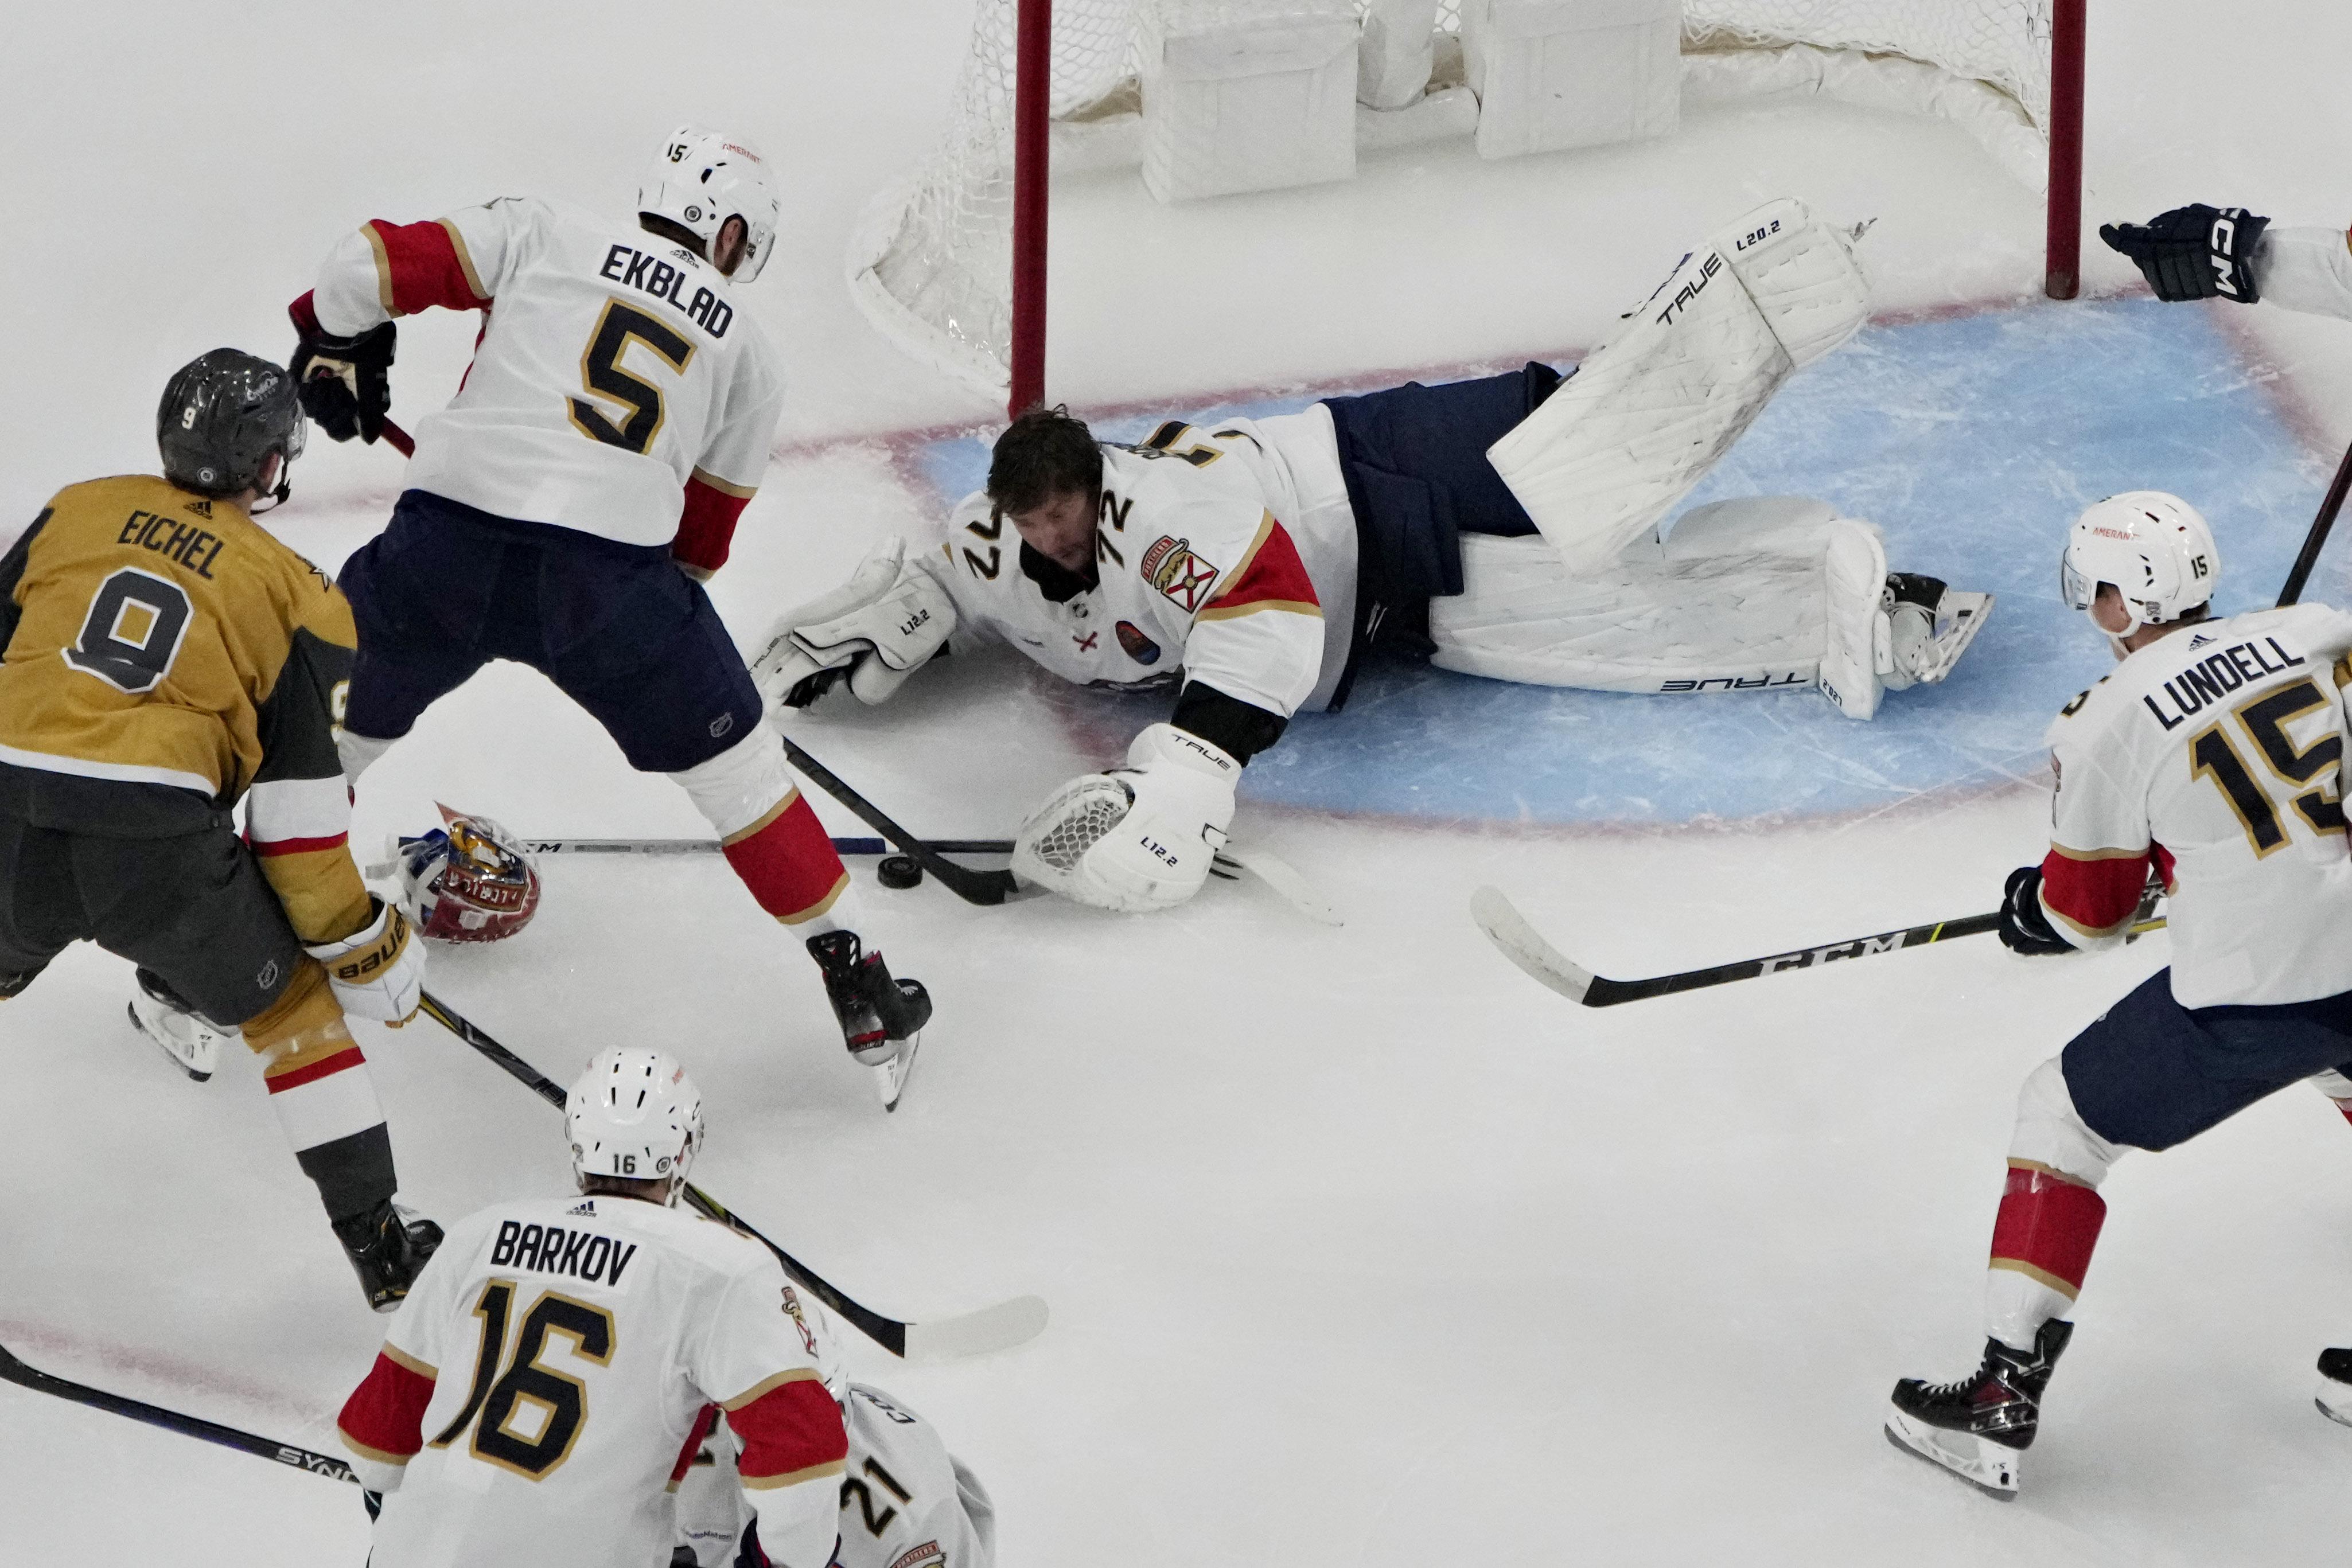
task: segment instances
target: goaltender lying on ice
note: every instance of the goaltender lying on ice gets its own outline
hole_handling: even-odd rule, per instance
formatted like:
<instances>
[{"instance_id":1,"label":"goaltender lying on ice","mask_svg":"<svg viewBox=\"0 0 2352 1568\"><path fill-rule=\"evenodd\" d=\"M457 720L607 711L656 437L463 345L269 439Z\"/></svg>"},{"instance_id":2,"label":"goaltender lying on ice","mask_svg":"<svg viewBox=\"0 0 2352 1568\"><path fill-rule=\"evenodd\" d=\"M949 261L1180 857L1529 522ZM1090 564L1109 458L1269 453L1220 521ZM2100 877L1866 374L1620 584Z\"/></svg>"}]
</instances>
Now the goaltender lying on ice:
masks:
<instances>
[{"instance_id":1,"label":"goaltender lying on ice","mask_svg":"<svg viewBox=\"0 0 2352 1568\"><path fill-rule=\"evenodd\" d=\"M1525 683L1649 693L1817 687L1851 717L1872 718L1885 691L1942 680L1984 621L1990 598L1887 569L1877 529L1811 499L1768 497L1721 502L1667 518L1795 371L1843 343L1865 320L1868 291L1846 235L1786 198L1758 209L1687 256L1613 338L1565 378L1540 363L1498 377L1328 399L1291 415L1195 427L1171 420L1138 445L1101 443L1064 410L1031 410L995 443L987 486L915 547L891 539L842 588L781 618L751 668L772 702L804 706L842 677L863 701L879 702L951 640L1009 642L1066 680L1118 689L1179 685L1171 718L1137 737L1121 774L1076 779L1033 815L1016 844L1015 872L1081 901L1123 910L1166 906L1197 891L1231 813L1237 773L1300 709L1341 707L1364 653L1386 641L1427 645L1441 668Z\"/></svg>"}]
</instances>

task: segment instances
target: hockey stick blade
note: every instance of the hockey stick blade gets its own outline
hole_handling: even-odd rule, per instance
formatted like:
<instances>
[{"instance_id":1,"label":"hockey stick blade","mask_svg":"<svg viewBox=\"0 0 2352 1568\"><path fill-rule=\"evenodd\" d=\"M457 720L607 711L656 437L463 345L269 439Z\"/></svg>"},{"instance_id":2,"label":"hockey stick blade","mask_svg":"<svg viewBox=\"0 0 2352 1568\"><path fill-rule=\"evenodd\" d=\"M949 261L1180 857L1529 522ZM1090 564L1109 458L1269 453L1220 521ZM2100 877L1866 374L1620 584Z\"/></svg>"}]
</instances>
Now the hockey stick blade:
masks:
<instances>
[{"instance_id":1,"label":"hockey stick blade","mask_svg":"<svg viewBox=\"0 0 2352 1568\"><path fill-rule=\"evenodd\" d=\"M961 899L979 905L996 905L1036 890L1023 887L1009 870L976 871L946 860L933 847L912 835L820 763L775 726L789 760L797 768Z\"/></svg>"},{"instance_id":2,"label":"hockey stick blade","mask_svg":"<svg viewBox=\"0 0 2352 1568\"><path fill-rule=\"evenodd\" d=\"M1229 866L1255 876L1297 910L1320 924L1335 927L1344 926L1344 921L1334 907L1318 894L1299 873L1284 861L1269 852L1255 850L1244 851L1229 843L1214 855L1213 864L1221 867Z\"/></svg>"},{"instance_id":3,"label":"hockey stick blade","mask_svg":"<svg viewBox=\"0 0 2352 1568\"><path fill-rule=\"evenodd\" d=\"M196 1416L107 1392L29 1367L5 1346L0 1346L0 1379L26 1388L258 1457L333 1479L360 1484L360 1479L349 1465L338 1459Z\"/></svg>"},{"instance_id":4,"label":"hockey stick blade","mask_svg":"<svg viewBox=\"0 0 2352 1568\"><path fill-rule=\"evenodd\" d=\"M1535 931L1498 889L1483 885L1472 896L1472 916L1503 955L1540 984L1588 1007L1605 1007L1997 931L2002 921L1999 912L1922 925L1764 956L1642 979L1622 980L1595 975L1567 958ZM2166 927L2164 916L2137 920L2127 930L2135 936Z\"/></svg>"},{"instance_id":5,"label":"hockey stick blade","mask_svg":"<svg viewBox=\"0 0 2352 1568\"><path fill-rule=\"evenodd\" d=\"M1537 982L1575 1002L1585 1003L1596 977L1570 961L1543 939L1496 887L1484 884L1475 891L1470 904L1473 919L1503 956Z\"/></svg>"},{"instance_id":6,"label":"hockey stick blade","mask_svg":"<svg viewBox=\"0 0 2352 1568\"><path fill-rule=\"evenodd\" d=\"M738 1230L766 1247L792 1278L819 1298L830 1309L895 1355L909 1360L919 1345L926 1359L1012 1348L1040 1333L1046 1323L1046 1303L1035 1296L1024 1296L971 1313L927 1324L894 1320L859 1303L814 1272L750 1223L689 1182L683 1190L688 1203L706 1217ZM566 1105L565 1092L534 1067L426 991L419 1008L429 1018L560 1111ZM972 1344L969 1350L940 1350L931 1347L940 1344Z\"/></svg>"}]
</instances>

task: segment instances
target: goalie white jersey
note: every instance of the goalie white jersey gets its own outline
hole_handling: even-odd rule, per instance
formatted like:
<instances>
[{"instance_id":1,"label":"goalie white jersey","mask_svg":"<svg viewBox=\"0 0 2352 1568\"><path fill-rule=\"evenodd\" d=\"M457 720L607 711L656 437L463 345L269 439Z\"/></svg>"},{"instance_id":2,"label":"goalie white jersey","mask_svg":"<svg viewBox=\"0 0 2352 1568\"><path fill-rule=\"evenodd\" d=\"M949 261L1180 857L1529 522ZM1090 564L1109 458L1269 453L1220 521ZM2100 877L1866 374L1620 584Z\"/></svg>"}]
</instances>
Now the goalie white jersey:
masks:
<instances>
[{"instance_id":1,"label":"goalie white jersey","mask_svg":"<svg viewBox=\"0 0 2352 1568\"><path fill-rule=\"evenodd\" d=\"M1194 681L1284 717L1328 697L1345 661L1354 587L1355 541L1327 413L1318 404L1303 414L1260 422L1234 419L1198 429L1171 420L1139 446L1103 444L1103 487L1096 534L1097 583L1057 598L1025 569L1020 538L982 492L966 497L924 549L912 551L955 601L959 639L1002 639L1061 677L1082 685L1129 689Z\"/></svg>"},{"instance_id":2,"label":"goalie white jersey","mask_svg":"<svg viewBox=\"0 0 2352 1568\"><path fill-rule=\"evenodd\" d=\"M719 1406L743 1446L741 1469L769 1540L793 1568L828 1560L847 1437L828 1379L841 1383L821 1311L789 1287L775 1259L755 1241L691 1214L630 1198L599 1196L498 1204L455 1226L404 1302L372 1372L345 1405L339 1426L365 1483L388 1494L373 1542L373 1568L468 1568L484 1563L655 1564L667 1563L674 1528L669 1495Z\"/></svg>"},{"instance_id":3,"label":"goalie white jersey","mask_svg":"<svg viewBox=\"0 0 2352 1568\"><path fill-rule=\"evenodd\" d=\"M330 253L311 298L320 328L337 336L357 335L393 317L437 307L488 312L472 364L449 406L419 420L407 485L507 517L568 528L638 546L667 545L677 533L690 480L705 488L728 526L762 476L782 410L784 382L777 351L739 307L727 277L677 243L530 198L503 198L425 224L368 223Z\"/></svg>"},{"instance_id":4,"label":"goalie white jersey","mask_svg":"<svg viewBox=\"0 0 2352 1568\"><path fill-rule=\"evenodd\" d=\"M2083 947L2122 941L2152 865L2173 890L2168 910L2174 997L2183 1007L2297 1003L2352 990L2352 865L2342 800L2347 725L2342 686L2351 679L2352 615L2312 603L2186 626L2128 656L2112 674L2068 705L2048 732L2059 779L2053 800L2053 847L2043 864L2042 902L2054 927Z\"/></svg>"}]
</instances>

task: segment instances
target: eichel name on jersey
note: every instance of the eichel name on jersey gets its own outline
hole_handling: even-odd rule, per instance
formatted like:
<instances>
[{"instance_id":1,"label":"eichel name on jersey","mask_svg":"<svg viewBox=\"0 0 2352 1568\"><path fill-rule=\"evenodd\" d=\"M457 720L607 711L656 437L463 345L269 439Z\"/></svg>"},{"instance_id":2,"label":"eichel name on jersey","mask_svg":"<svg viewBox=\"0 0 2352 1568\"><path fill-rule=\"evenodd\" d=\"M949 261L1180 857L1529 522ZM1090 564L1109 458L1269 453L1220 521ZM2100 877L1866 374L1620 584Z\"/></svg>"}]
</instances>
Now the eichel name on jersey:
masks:
<instances>
[{"instance_id":1,"label":"eichel name on jersey","mask_svg":"<svg viewBox=\"0 0 2352 1568\"><path fill-rule=\"evenodd\" d=\"M245 798L248 841L297 936L307 944L341 940L368 919L370 901L348 851L349 798L333 740L357 640L348 602L326 577L233 505L181 490L158 476L122 476L74 485L58 494L0 563L0 763L15 768L38 825L116 837L173 836L226 823L228 810Z\"/></svg>"},{"instance_id":2,"label":"eichel name on jersey","mask_svg":"<svg viewBox=\"0 0 2352 1568\"><path fill-rule=\"evenodd\" d=\"M2343 689L2352 679L2352 614L2307 603L2202 622L2175 632L2129 655L2109 676L2067 705L2048 732L2058 779L2040 898L2054 929L2079 947L2100 948L2123 941L2152 868L2168 888L2173 994L2183 1008L2309 1001L2352 990L2352 860L2341 796L2347 724Z\"/></svg>"},{"instance_id":3,"label":"eichel name on jersey","mask_svg":"<svg viewBox=\"0 0 2352 1568\"><path fill-rule=\"evenodd\" d=\"M449 405L419 420L406 485L503 517L569 528L636 546L668 546L674 558L704 577L724 565L737 522L763 474L782 413L784 383L779 354L761 331L738 326L727 277L687 249L536 199L506 197L420 224L372 221L339 244L325 261L315 287L290 307L299 329L351 338L394 318L438 308L487 313L473 362Z\"/></svg>"}]
</instances>

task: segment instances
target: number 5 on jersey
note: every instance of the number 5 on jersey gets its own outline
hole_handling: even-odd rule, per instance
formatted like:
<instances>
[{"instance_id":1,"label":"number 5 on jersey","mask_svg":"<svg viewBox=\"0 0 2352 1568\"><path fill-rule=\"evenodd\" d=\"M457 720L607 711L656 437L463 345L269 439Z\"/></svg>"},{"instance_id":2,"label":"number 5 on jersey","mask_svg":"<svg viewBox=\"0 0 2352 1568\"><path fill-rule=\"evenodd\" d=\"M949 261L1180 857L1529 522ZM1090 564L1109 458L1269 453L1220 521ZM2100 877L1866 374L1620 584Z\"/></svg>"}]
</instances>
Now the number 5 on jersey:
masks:
<instances>
[{"instance_id":1,"label":"number 5 on jersey","mask_svg":"<svg viewBox=\"0 0 2352 1568\"><path fill-rule=\"evenodd\" d=\"M592 438L643 456L649 451L666 419L663 390L621 366L621 361L631 341L642 344L681 374L696 353L695 345L661 320L615 298L608 301L581 360L583 385L588 392L627 407L630 412L617 427L596 404L583 397L567 400L571 423Z\"/></svg>"},{"instance_id":2,"label":"number 5 on jersey","mask_svg":"<svg viewBox=\"0 0 2352 1568\"><path fill-rule=\"evenodd\" d=\"M548 1477L568 1458L588 1416L588 1389L580 1379L541 1364L550 1333L570 1339L572 1354L600 1365L609 1364L614 1343L614 1323L610 1312L551 1291L543 1292L525 1315L502 1375L499 1371L516 1287L512 1281L494 1279L487 1283L473 1312L482 1323L477 1366L466 1406L430 1445L446 1448L472 1427L471 1453L535 1482Z\"/></svg>"}]
</instances>

